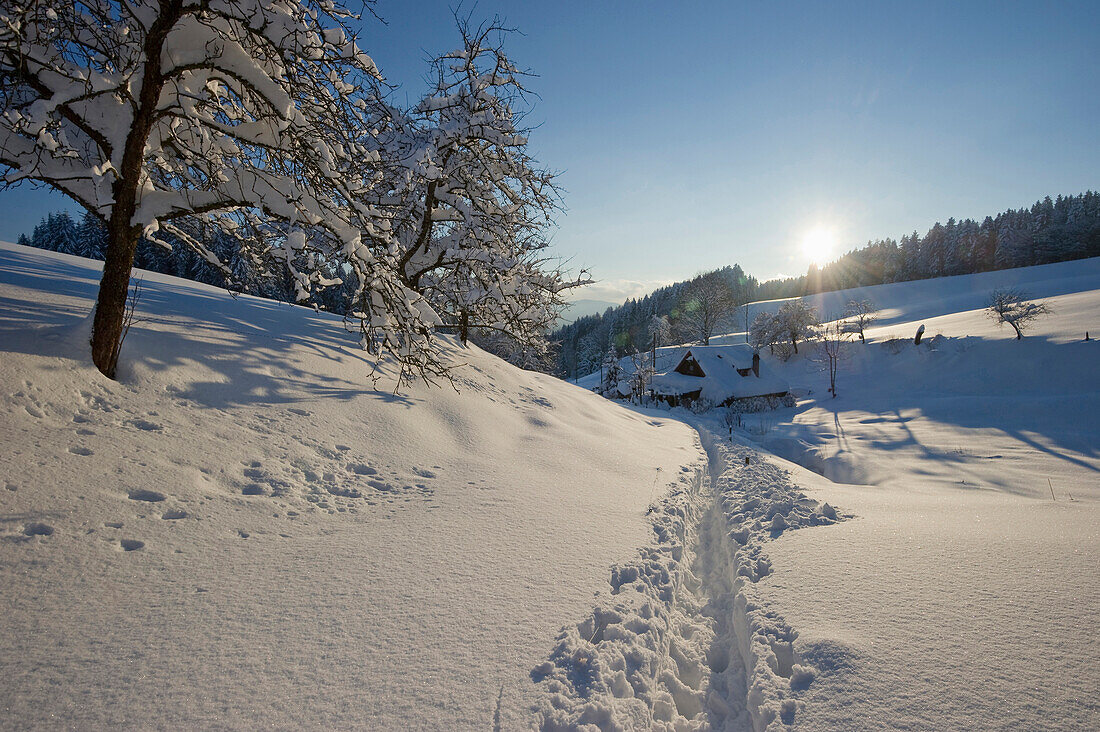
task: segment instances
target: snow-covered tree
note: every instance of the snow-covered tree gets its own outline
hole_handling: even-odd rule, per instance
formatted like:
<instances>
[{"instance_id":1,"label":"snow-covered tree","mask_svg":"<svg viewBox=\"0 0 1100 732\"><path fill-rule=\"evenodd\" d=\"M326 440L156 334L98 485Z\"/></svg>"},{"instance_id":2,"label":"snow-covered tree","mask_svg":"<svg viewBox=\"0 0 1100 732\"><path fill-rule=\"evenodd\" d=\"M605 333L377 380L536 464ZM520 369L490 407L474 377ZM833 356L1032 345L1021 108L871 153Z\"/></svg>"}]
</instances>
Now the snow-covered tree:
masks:
<instances>
[{"instance_id":1,"label":"snow-covered tree","mask_svg":"<svg viewBox=\"0 0 1100 732\"><path fill-rule=\"evenodd\" d=\"M187 234L179 220L199 216L208 226L269 252L287 271L301 300L315 287L326 285L317 266L324 260L341 258L351 266L367 296L360 311L370 342L395 356L406 370L425 372L434 368L428 336L435 319L426 303L402 283L389 259L393 250L385 219L367 203L375 169L362 163L380 157L372 131L383 126L384 111L375 89L379 75L372 60L359 49L346 24L353 16L337 3L294 0L77 0L68 3L4 0L0 6L0 163L8 168L7 182L36 181L67 194L101 219L108 229L105 263L93 324L92 359L104 375L113 376L117 365L130 272L140 236L171 244L168 234L219 267L226 267L204 242Z\"/></svg>"},{"instance_id":2,"label":"snow-covered tree","mask_svg":"<svg viewBox=\"0 0 1100 732\"><path fill-rule=\"evenodd\" d=\"M446 326L456 329L464 343L472 332L486 331L512 338L520 350L546 350L543 344L565 305L564 291L588 283L584 273L570 280L548 253L547 232L560 201L552 172L539 168L528 152L528 139L517 104L525 99L524 75L505 55L502 44L506 31L497 21L475 28L459 20L462 48L439 56L433 63L434 89L394 127L392 181L376 204L394 216L392 228L398 245L397 266L403 284L427 298Z\"/></svg>"},{"instance_id":3,"label":"snow-covered tree","mask_svg":"<svg viewBox=\"0 0 1100 732\"><path fill-rule=\"evenodd\" d=\"M1015 331L1017 340L1022 339L1024 330L1030 327L1033 321L1042 316L1050 313L1051 309L1045 303L1029 301L1029 295L1021 290L1013 288L993 289L988 300L987 311L998 325L1009 324Z\"/></svg>"},{"instance_id":4,"label":"snow-covered tree","mask_svg":"<svg viewBox=\"0 0 1100 732\"><path fill-rule=\"evenodd\" d=\"M853 299L848 301L845 311L844 316L852 326L854 332L858 334L861 342L865 343L865 329L877 319L877 309L872 301L866 299L857 301Z\"/></svg>"},{"instance_id":5,"label":"snow-covered tree","mask_svg":"<svg viewBox=\"0 0 1100 732\"><path fill-rule=\"evenodd\" d=\"M681 316L679 325L685 336L704 345L709 345L710 338L720 333L722 329L730 324L737 306L732 290L728 282L716 277L708 277L692 282L686 289L681 304Z\"/></svg>"},{"instance_id":6,"label":"snow-covered tree","mask_svg":"<svg viewBox=\"0 0 1100 732\"><path fill-rule=\"evenodd\" d=\"M640 400L644 398L650 382L655 373L654 365L651 351L641 351L635 350L631 357L634 369L630 379L631 390L634 397Z\"/></svg>"},{"instance_id":7,"label":"snow-covered tree","mask_svg":"<svg viewBox=\"0 0 1100 732\"><path fill-rule=\"evenodd\" d=\"M788 339L795 353L798 353L797 341L807 339L814 334L814 329L819 323L816 309L801 300L789 300L781 305L775 317L777 331L784 339Z\"/></svg>"},{"instance_id":8,"label":"snow-covered tree","mask_svg":"<svg viewBox=\"0 0 1100 732\"><path fill-rule=\"evenodd\" d=\"M672 328L667 315L653 315L649 320L647 327L648 342L656 347L660 347L671 343L672 332Z\"/></svg>"},{"instance_id":9,"label":"snow-covered tree","mask_svg":"<svg viewBox=\"0 0 1100 732\"><path fill-rule=\"evenodd\" d=\"M604 394L613 396L617 394L616 390L623 373L622 367L613 347L606 352L602 366L603 370L603 380L601 385L601 389Z\"/></svg>"},{"instance_id":10,"label":"snow-covered tree","mask_svg":"<svg viewBox=\"0 0 1100 732\"><path fill-rule=\"evenodd\" d=\"M748 343L757 353L767 346L770 351L774 351L774 346L779 338L779 325L775 316L763 310L754 318L748 332Z\"/></svg>"}]
</instances>

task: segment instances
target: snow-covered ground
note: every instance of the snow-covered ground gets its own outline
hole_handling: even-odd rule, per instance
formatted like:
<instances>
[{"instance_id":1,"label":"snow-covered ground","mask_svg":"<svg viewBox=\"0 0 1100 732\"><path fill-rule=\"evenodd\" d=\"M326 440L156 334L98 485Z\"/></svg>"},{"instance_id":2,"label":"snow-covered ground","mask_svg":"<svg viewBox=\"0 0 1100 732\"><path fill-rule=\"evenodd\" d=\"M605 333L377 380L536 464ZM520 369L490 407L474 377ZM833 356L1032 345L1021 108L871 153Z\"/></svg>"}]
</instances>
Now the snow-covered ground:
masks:
<instances>
[{"instance_id":1,"label":"snow-covered ground","mask_svg":"<svg viewBox=\"0 0 1100 732\"><path fill-rule=\"evenodd\" d=\"M628 409L556 379L516 369L474 348L446 347L457 364L456 386L392 393L392 375L371 384L371 363L335 318L149 274L117 383L101 378L84 356L88 313L98 276L94 262L0 244L0 598L0 703L5 727L503 729L835 730L1100 729L1100 669L1100 345L1081 340L1086 329L1100 333L1100 260L869 289L884 318L840 368L837 399L827 399L825 377L800 356L783 365L766 356L761 367L790 381L803 396L795 408L746 417L731 438L713 414ZM979 312L988 290L1013 279L1055 310L1018 343ZM911 345L919 323L928 325L925 344Z\"/></svg>"},{"instance_id":2,"label":"snow-covered ground","mask_svg":"<svg viewBox=\"0 0 1100 732\"><path fill-rule=\"evenodd\" d=\"M391 378L373 388L365 355L337 318L148 273L118 383L101 378L86 356L86 321L98 278L96 262L5 245L0 250L0 661L2 727L482 729L526 727L539 694L529 672L550 655L561 627L588 614L595 591L607 591L608 570L651 540L646 507L704 461L695 431L675 420L639 415L553 378L516 369L476 349L448 348L459 368L454 389L416 387L395 396Z\"/></svg>"},{"instance_id":3,"label":"snow-covered ground","mask_svg":"<svg viewBox=\"0 0 1100 732\"><path fill-rule=\"evenodd\" d=\"M809 494L859 516L832 529L781 537L769 550L777 570L762 588L774 608L799 630L800 656L819 670L819 682L805 694L805 722L808 729L1100 729L1100 449L1100 343L1083 337L1100 331L1100 259L1026 269L873 288L868 294L884 309L882 323L868 332L868 345L853 344L838 373L838 398L828 399L826 378L803 359L768 366L812 394L795 409L747 418L748 436L766 449L827 477L792 467ZM1009 327L998 328L982 309L990 288L1016 283L1054 309L1018 342ZM813 298L823 305L843 302L849 292ZM914 347L911 336L925 323L926 341Z\"/></svg>"},{"instance_id":4,"label":"snow-covered ground","mask_svg":"<svg viewBox=\"0 0 1100 732\"><path fill-rule=\"evenodd\" d=\"M753 598L796 634L791 662L812 670L813 681L787 694L795 726L813 730L898 729L1100 729L1100 476L1100 343L1083 337L1100 333L1100 259L830 293L807 298L824 312L840 312L849 298L871 298L882 310L864 345L853 343L838 375L838 398L829 398L827 376L801 354L784 365L765 354L761 371L785 377L802 397L797 408L744 416L733 443L762 454L810 497L855 517L827 528L784 533L765 545L770 573L738 590L747 603ZM1009 326L998 327L983 310L990 289L1018 285L1054 310L1017 342ZM927 335L919 348L911 339L922 323ZM739 333L711 340L741 342ZM593 387L599 376L580 381Z\"/></svg>"}]
</instances>

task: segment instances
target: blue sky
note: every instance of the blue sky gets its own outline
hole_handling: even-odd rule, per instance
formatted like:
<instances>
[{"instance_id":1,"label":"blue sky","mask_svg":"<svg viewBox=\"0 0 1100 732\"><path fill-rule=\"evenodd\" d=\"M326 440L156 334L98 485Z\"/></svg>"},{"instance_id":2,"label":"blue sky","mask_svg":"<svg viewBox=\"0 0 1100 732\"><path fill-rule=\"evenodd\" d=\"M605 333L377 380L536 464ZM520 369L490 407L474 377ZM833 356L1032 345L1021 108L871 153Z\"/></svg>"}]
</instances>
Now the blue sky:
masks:
<instances>
[{"instance_id":1,"label":"blue sky","mask_svg":"<svg viewBox=\"0 0 1100 732\"><path fill-rule=\"evenodd\" d=\"M531 112L531 145L541 163L560 171L567 204L554 237L556 253L590 269L601 282L580 296L613 301L735 261L760 278L804 272L810 261L801 244L809 230L828 228L842 252L872 239L925 230L937 220L983 216L1052 195L1100 188L1100 2L810 3L778 2L481 2L459 8L476 20L499 15L522 32L506 42L514 61L538 74L529 85L540 95ZM400 84L399 98L420 96L428 54L456 46L450 2L378 0L376 9L388 25L366 24L363 43L390 80ZM61 198L19 189L0 194L0 237L12 240L49 210L69 205Z\"/></svg>"}]
</instances>

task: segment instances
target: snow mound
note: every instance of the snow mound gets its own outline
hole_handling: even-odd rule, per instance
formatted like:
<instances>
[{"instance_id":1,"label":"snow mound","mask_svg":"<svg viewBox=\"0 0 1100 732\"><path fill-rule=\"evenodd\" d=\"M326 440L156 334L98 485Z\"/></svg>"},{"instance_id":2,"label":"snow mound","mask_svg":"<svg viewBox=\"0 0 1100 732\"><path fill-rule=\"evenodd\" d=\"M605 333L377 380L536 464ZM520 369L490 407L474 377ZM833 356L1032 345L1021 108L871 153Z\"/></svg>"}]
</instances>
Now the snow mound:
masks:
<instances>
[{"instance_id":1,"label":"snow mound","mask_svg":"<svg viewBox=\"0 0 1100 732\"><path fill-rule=\"evenodd\" d=\"M99 275L98 262L0 244L0 577L0 706L11 723L32 728L311 728L458 729L523 727L539 697L528 670L544 658L562 624L587 612L594 592L606 587L606 567L624 560L649 539L645 510L666 488L654 475L674 476L701 459L694 430L665 417L638 414L549 376L523 371L479 350L443 340L444 355L456 365L455 384L393 392L394 374L362 351L338 318L147 272L117 382L104 379L87 359L88 321Z\"/></svg>"}]
</instances>

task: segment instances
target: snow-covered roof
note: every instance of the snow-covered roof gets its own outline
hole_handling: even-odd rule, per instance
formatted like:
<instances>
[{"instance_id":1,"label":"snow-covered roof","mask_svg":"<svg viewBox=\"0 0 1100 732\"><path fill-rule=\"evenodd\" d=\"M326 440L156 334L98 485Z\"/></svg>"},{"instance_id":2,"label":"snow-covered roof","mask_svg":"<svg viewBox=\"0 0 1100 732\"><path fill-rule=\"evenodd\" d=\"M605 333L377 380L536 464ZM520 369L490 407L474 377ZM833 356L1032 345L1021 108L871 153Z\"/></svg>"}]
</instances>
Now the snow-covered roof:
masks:
<instances>
[{"instance_id":1,"label":"snow-covered roof","mask_svg":"<svg viewBox=\"0 0 1100 732\"><path fill-rule=\"evenodd\" d=\"M693 347L687 350L678 365L690 356L700 367L706 376L702 377L678 373L675 369L653 377L651 384L654 393L661 395L680 395L700 390L700 396L718 404L733 398L744 398L789 392L789 386L783 379L765 374L758 376L751 371L743 377L737 369L751 369L753 352L750 346L739 344L734 345Z\"/></svg>"},{"instance_id":2,"label":"snow-covered roof","mask_svg":"<svg viewBox=\"0 0 1100 732\"><path fill-rule=\"evenodd\" d=\"M713 373L721 373L733 366L740 369L751 368L753 357L753 350L748 344L729 344L731 345L693 346L686 350L680 360L681 361L690 355L708 376Z\"/></svg>"}]
</instances>

